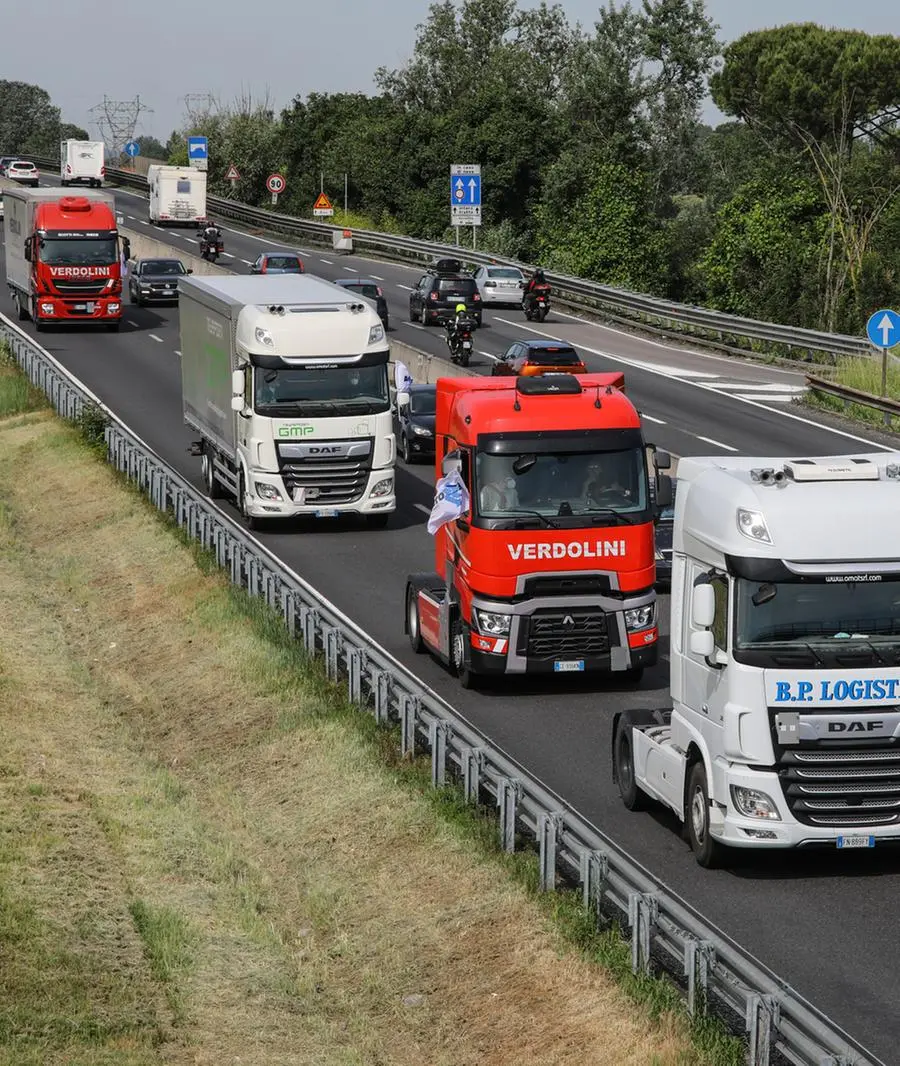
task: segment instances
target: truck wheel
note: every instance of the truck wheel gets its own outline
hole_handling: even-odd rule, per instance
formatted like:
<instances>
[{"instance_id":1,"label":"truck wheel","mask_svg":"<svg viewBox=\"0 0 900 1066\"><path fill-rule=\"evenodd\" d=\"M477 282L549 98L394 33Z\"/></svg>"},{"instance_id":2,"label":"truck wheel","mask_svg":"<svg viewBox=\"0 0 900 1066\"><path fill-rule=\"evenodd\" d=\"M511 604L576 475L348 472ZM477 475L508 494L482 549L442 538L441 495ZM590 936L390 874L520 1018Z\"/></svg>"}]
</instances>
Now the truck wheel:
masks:
<instances>
[{"instance_id":1,"label":"truck wheel","mask_svg":"<svg viewBox=\"0 0 900 1066\"><path fill-rule=\"evenodd\" d=\"M246 488L245 479L243 473L241 473L238 480L238 508L241 515L245 521L249 530L256 531L260 529L260 520L249 513L245 502Z\"/></svg>"},{"instance_id":2,"label":"truck wheel","mask_svg":"<svg viewBox=\"0 0 900 1066\"><path fill-rule=\"evenodd\" d=\"M221 499L223 495L219 481L215 474L212 456L208 452L204 451L201 458L201 470L208 497L213 500Z\"/></svg>"},{"instance_id":3,"label":"truck wheel","mask_svg":"<svg viewBox=\"0 0 900 1066\"><path fill-rule=\"evenodd\" d=\"M698 864L703 868L712 869L721 865L724 855L724 848L710 836L709 796L706 771L702 761L697 761L691 768L689 776L685 808L687 837Z\"/></svg>"},{"instance_id":4,"label":"truck wheel","mask_svg":"<svg viewBox=\"0 0 900 1066\"><path fill-rule=\"evenodd\" d=\"M614 752L616 778L623 803L628 810L637 811L647 809L647 797L637 785L634 766L632 728L627 716L619 717L617 725Z\"/></svg>"},{"instance_id":5,"label":"truck wheel","mask_svg":"<svg viewBox=\"0 0 900 1066\"><path fill-rule=\"evenodd\" d=\"M29 317L28 311L19 294L15 294L15 299L17 318L20 321L26 321Z\"/></svg>"},{"instance_id":6,"label":"truck wheel","mask_svg":"<svg viewBox=\"0 0 900 1066\"><path fill-rule=\"evenodd\" d=\"M390 517L390 513L379 513L366 515L366 523L369 528L374 529L383 529L387 527Z\"/></svg>"},{"instance_id":7,"label":"truck wheel","mask_svg":"<svg viewBox=\"0 0 900 1066\"><path fill-rule=\"evenodd\" d=\"M401 456L403 463L409 465L412 461L412 456L409 445L408 439L404 433L401 438Z\"/></svg>"},{"instance_id":8,"label":"truck wheel","mask_svg":"<svg viewBox=\"0 0 900 1066\"><path fill-rule=\"evenodd\" d=\"M457 617L452 626L450 654L452 667L463 689L471 689L473 685L473 673L466 663L466 648L468 641L468 628L462 620Z\"/></svg>"},{"instance_id":9,"label":"truck wheel","mask_svg":"<svg viewBox=\"0 0 900 1066\"><path fill-rule=\"evenodd\" d=\"M413 653L420 654L426 649L421 637L417 590L412 586L408 586L406 600L406 619L408 636Z\"/></svg>"}]
</instances>

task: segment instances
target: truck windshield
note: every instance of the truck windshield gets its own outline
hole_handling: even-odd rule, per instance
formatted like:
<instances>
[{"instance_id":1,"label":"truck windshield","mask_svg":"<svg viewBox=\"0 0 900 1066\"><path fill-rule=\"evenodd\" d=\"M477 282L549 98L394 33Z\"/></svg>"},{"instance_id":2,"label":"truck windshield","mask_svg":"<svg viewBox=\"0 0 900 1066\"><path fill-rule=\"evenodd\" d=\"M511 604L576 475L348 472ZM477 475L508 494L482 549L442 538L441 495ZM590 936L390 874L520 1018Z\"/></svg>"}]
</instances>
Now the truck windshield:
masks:
<instances>
[{"instance_id":1,"label":"truck windshield","mask_svg":"<svg viewBox=\"0 0 900 1066\"><path fill-rule=\"evenodd\" d=\"M375 366L316 367L281 369L255 368L255 407L258 413L276 417L326 416L330 414L376 414L390 409L386 362Z\"/></svg>"},{"instance_id":2,"label":"truck windshield","mask_svg":"<svg viewBox=\"0 0 900 1066\"><path fill-rule=\"evenodd\" d=\"M521 517L583 520L588 517L610 524L629 524L643 519L648 506L648 486L643 449L628 449L619 451L554 454L493 455L479 452L476 459L476 487L477 513L483 518L516 520Z\"/></svg>"},{"instance_id":3,"label":"truck windshield","mask_svg":"<svg viewBox=\"0 0 900 1066\"><path fill-rule=\"evenodd\" d=\"M108 265L118 260L116 238L45 238L40 242L40 258L46 265Z\"/></svg>"},{"instance_id":4,"label":"truck windshield","mask_svg":"<svg viewBox=\"0 0 900 1066\"><path fill-rule=\"evenodd\" d=\"M740 579L736 580L736 646L747 648L775 644L795 644L833 647L849 640L865 641L871 644L897 644L900 640L900 580L881 580L881 575L858 575L854 581L839 577L818 580L762 582Z\"/></svg>"}]
</instances>

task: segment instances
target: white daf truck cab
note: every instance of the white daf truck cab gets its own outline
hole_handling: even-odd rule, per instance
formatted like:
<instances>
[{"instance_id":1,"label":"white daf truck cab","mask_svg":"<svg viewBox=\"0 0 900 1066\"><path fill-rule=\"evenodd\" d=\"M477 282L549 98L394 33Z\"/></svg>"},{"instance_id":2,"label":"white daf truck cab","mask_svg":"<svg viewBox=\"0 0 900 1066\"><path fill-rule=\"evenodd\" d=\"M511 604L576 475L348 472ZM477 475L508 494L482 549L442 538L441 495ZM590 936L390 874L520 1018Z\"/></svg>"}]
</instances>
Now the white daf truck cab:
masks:
<instances>
[{"instance_id":1,"label":"white daf truck cab","mask_svg":"<svg viewBox=\"0 0 900 1066\"><path fill-rule=\"evenodd\" d=\"M396 452L388 377L389 350L384 328L373 306L344 289L313 275L283 275L180 277L179 284L183 410L185 422L200 435L192 450L201 457L203 479L211 499L232 494L251 529L262 519L334 518L347 513L362 516L370 527L384 527L396 506L394 471Z\"/></svg>"},{"instance_id":2,"label":"white daf truck cab","mask_svg":"<svg viewBox=\"0 0 900 1066\"><path fill-rule=\"evenodd\" d=\"M670 643L671 709L625 711L614 717L612 739L613 775L626 806L634 811L655 800L674 811L701 867L719 866L731 848L872 848L900 839L900 451L864 455L794 459L720 457L679 459L673 536Z\"/></svg>"}]
</instances>

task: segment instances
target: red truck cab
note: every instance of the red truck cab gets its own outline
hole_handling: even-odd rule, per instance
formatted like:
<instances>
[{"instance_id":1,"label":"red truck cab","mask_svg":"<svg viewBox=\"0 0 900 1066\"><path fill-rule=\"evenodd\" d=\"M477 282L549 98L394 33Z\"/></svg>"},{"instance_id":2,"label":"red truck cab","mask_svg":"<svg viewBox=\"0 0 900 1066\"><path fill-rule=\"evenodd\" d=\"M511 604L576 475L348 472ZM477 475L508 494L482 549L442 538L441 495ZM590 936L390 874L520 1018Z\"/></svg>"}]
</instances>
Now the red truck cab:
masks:
<instances>
[{"instance_id":1,"label":"red truck cab","mask_svg":"<svg viewBox=\"0 0 900 1066\"><path fill-rule=\"evenodd\" d=\"M623 374L562 374L514 378L444 378L437 380L435 433L437 478L458 470L469 494L469 509L435 530L435 573L409 575L406 590L405 628L414 651L429 649L452 668L466 688L480 675L603 672L639 681L644 669L657 661L658 643L654 533L654 507L671 493L671 479L654 471L656 502L651 492L648 451L637 410L625 394ZM659 452L657 466L665 470L670 458Z\"/></svg>"}]
</instances>

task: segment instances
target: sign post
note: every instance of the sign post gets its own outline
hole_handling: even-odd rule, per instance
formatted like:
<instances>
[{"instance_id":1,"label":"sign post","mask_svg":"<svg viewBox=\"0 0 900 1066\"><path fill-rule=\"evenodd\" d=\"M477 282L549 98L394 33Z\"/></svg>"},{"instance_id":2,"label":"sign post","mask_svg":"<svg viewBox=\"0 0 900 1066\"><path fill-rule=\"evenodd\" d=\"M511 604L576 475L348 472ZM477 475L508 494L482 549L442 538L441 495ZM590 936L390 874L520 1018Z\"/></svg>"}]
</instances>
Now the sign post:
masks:
<instances>
[{"instance_id":1,"label":"sign post","mask_svg":"<svg viewBox=\"0 0 900 1066\"><path fill-rule=\"evenodd\" d=\"M872 314L866 323L866 333L871 344L882 352L881 397L887 397L887 371L889 350L900 343L900 313L890 309L881 309Z\"/></svg>"},{"instance_id":2,"label":"sign post","mask_svg":"<svg viewBox=\"0 0 900 1066\"><path fill-rule=\"evenodd\" d=\"M271 195L271 201L273 205L277 204L279 194L286 188L286 179L281 173L273 173L267 179L266 186Z\"/></svg>"},{"instance_id":3,"label":"sign post","mask_svg":"<svg viewBox=\"0 0 900 1066\"><path fill-rule=\"evenodd\" d=\"M188 152L189 166L204 171L208 169L208 139L204 136L188 136Z\"/></svg>"},{"instance_id":4,"label":"sign post","mask_svg":"<svg viewBox=\"0 0 900 1066\"><path fill-rule=\"evenodd\" d=\"M313 213L315 217L331 217L334 213L334 209L329 197L321 191L314 204Z\"/></svg>"},{"instance_id":5,"label":"sign post","mask_svg":"<svg viewBox=\"0 0 900 1066\"><path fill-rule=\"evenodd\" d=\"M456 229L456 242L459 246L459 228L463 225L471 225L473 230L473 250L476 245L476 230L482 223L481 164L452 164L450 170L450 201L451 223Z\"/></svg>"}]
</instances>

